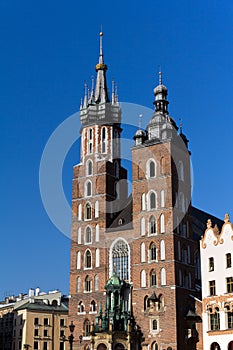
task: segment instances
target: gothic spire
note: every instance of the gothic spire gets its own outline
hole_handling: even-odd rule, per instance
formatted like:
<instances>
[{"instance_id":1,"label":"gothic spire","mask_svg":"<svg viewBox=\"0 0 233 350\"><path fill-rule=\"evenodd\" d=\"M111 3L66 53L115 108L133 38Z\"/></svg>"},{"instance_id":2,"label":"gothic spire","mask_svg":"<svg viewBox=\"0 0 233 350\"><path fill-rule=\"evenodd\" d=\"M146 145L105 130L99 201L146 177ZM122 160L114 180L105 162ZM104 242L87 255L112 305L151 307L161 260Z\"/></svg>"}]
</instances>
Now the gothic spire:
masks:
<instances>
[{"instance_id":1,"label":"gothic spire","mask_svg":"<svg viewBox=\"0 0 233 350\"><path fill-rule=\"evenodd\" d=\"M98 103L105 103L110 101L109 98L108 94L106 76L107 66L104 62L103 55L103 32L101 31L99 35L100 37L100 43L99 62L95 67L97 74L96 84L95 95L95 102Z\"/></svg>"}]
</instances>

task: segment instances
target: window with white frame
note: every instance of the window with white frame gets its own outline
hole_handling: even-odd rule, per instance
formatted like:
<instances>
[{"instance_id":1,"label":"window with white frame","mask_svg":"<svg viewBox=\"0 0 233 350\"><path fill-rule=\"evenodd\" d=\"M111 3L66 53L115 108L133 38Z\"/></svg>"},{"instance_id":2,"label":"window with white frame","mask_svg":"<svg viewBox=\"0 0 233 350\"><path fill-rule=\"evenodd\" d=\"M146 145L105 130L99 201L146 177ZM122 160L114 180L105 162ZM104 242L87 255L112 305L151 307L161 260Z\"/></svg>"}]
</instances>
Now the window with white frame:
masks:
<instances>
[{"instance_id":1,"label":"window with white frame","mask_svg":"<svg viewBox=\"0 0 233 350\"><path fill-rule=\"evenodd\" d=\"M163 240L161 240L160 245L160 258L161 260L165 260L165 241Z\"/></svg>"},{"instance_id":2,"label":"window with white frame","mask_svg":"<svg viewBox=\"0 0 233 350\"><path fill-rule=\"evenodd\" d=\"M98 218L99 216L99 201L96 201L95 204L95 218Z\"/></svg>"},{"instance_id":3,"label":"window with white frame","mask_svg":"<svg viewBox=\"0 0 233 350\"><path fill-rule=\"evenodd\" d=\"M164 214L161 214L160 217L160 233L165 233L165 219Z\"/></svg>"},{"instance_id":4,"label":"window with white frame","mask_svg":"<svg viewBox=\"0 0 233 350\"><path fill-rule=\"evenodd\" d=\"M161 190L160 195L160 202L161 208L165 207L165 191L163 190Z\"/></svg>"},{"instance_id":5,"label":"window with white frame","mask_svg":"<svg viewBox=\"0 0 233 350\"><path fill-rule=\"evenodd\" d=\"M86 165L86 175L89 176L93 174L93 165L92 160L88 159L90 160L87 160Z\"/></svg>"},{"instance_id":6,"label":"window with white frame","mask_svg":"<svg viewBox=\"0 0 233 350\"><path fill-rule=\"evenodd\" d=\"M144 287L146 287L146 274L145 270L142 270L141 273L141 285L142 289Z\"/></svg>"},{"instance_id":7,"label":"window with white frame","mask_svg":"<svg viewBox=\"0 0 233 350\"><path fill-rule=\"evenodd\" d=\"M129 280L129 249L128 245L124 240L120 239L115 242L115 243L111 249L112 262L112 266L115 270L116 271L116 275L121 279L125 280Z\"/></svg>"},{"instance_id":8,"label":"window with white frame","mask_svg":"<svg viewBox=\"0 0 233 350\"><path fill-rule=\"evenodd\" d=\"M141 236L144 236L145 234L145 218L141 218Z\"/></svg>"},{"instance_id":9,"label":"window with white frame","mask_svg":"<svg viewBox=\"0 0 233 350\"><path fill-rule=\"evenodd\" d=\"M106 129L106 127L102 127L101 134L101 151L102 153L106 153L107 151L106 139L107 137L106 132L107 134Z\"/></svg>"},{"instance_id":10,"label":"window with white frame","mask_svg":"<svg viewBox=\"0 0 233 350\"><path fill-rule=\"evenodd\" d=\"M81 227L78 228L77 239L77 243L80 244L81 244L82 241L81 236Z\"/></svg>"},{"instance_id":11,"label":"window with white frame","mask_svg":"<svg viewBox=\"0 0 233 350\"><path fill-rule=\"evenodd\" d=\"M99 242L99 226L97 223L95 230L95 241L98 242Z\"/></svg>"},{"instance_id":12,"label":"window with white frame","mask_svg":"<svg viewBox=\"0 0 233 350\"><path fill-rule=\"evenodd\" d=\"M141 262L145 262L146 261L146 257L145 254L146 256L145 251L145 245L144 241L141 245Z\"/></svg>"},{"instance_id":13,"label":"window with white frame","mask_svg":"<svg viewBox=\"0 0 233 350\"><path fill-rule=\"evenodd\" d=\"M100 265L100 251L98 247L96 250L96 267L99 267Z\"/></svg>"},{"instance_id":14,"label":"window with white frame","mask_svg":"<svg viewBox=\"0 0 233 350\"><path fill-rule=\"evenodd\" d=\"M154 216L152 216L154 215L150 216L149 221L149 234L151 235L156 234L156 221Z\"/></svg>"},{"instance_id":15,"label":"window with white frame","mask_svg":"<svg viewBox=\"0 0 233 350\"><path fill-rule=\"evenodd\" d=\"M88 153L91 154L93 153L93 130L90 128L88 131Z\"/></svg>"},{"instance_id":16,"label":"window with white frame","mask_svg":"<svg viewBox=\"0 0 233 350\"><path fill-rule=\"evenodd\" d=\"M157 282L156 277L156 273L154 269L152 269L150 273L150 286L156 286Z\"/></svg>"},{"instance_id":17,"label":"window with white frame","mask_svg":"<svg viewBox=\"0 0 233 350\"><path fill-rule=\"evenodd\" d=\"M79 250L77 253L77 269L80 269L81 267L81 254Z\"/></svg>"},{"instance_id":18,"label":"window with white frame","mask_svg":"<svg viewBox=\"0 0 233 350\"><path fill-rule=\"evenodd\" d=\"M90 202L86 203L85 208L85 219L87 220L91 220L92 216L92 208L90 203L88 203Z\"/></svg>"},{"instance_id":19,"label":"window with white frame","mask_svg":"<svg viewBox=\"0 0 233 350\"><path fill-rule=\"evenodd\" d=\"M94 290L97 291L98 291L99 288L98 283L99 285L99 280L98 275L95 275L94 280Z\"/></svg>"},{"instance_id":20,"label":"window with white frame","mask_svg":"<svg viewBox=\"0 0 233 350\"><path fill-rule=\"evenodd\" d=\"M153 159L149 159L151 160L148 160L147 165L147 178L152 178L156 177L156 163Z\"/></svg>"},{"instance_id":21,"label":"window with white frame","mask_svg":"<svg viewBox=\"0 0 233 350\"><path fill-rule=\"evenodd\" d=\"M90 250L88 250L85 252L84 259L84 264L85 268L91 268L92 266L92 256Z\"/></svg>"},{"instance_id":22,"label":"window with white frame","mask_svg":"<svg viewBox=\"0 0 233 350\"><path fill-rule=\"evenodd\" d=\"M167 285L166 284L166 272L165 268L162 268L161 271L161 286Z\"/></svg>"},{"instance_id":23,"label":"window with white frame","mask_svg":"<svg viewBox=\"0 0 233 350\"><path fill-rule=\"evenodd\" d=\"M156 209L157 205L157 201L156 194L154 191L150 191L148 194L148 209L151 210Z\"/></svg>"},{"instance_id":24,"label":"window with white frame","mask_svg":"<svg viewBox=\"0 0 233 350\"><path fill-rule=\"evenodd\" d=\"M85 230L85 244L88 244L92 242L92 230L90 226L87 226Z\"/></svg>"},{"instance_id":25,"label":"window with white frame","mask_svg":"<svg viewBox=\"0 0 233 350\"><path fill-rule=\"evenodd\" d=\"M91 280L89 276L87 275L85 279L85 286L84 284L85 288L86 293L87 292L91 292Z\"/></svg>"},{"instance_id":26,"label":"window with white frame","mask_svg":"<svg viewBox=\"0 0 233 350\"><path fill-rule=\"evenodd\" d=\"M141 201L141 205L142 211L146 210L146 197L144 192L142 195Z\"/></svg>"},{"instance_id":27,"label":"window with white frame","mask_svg":"<svg viewBox=\"0 0 233 350\"><path fill-rule=\"evenodd\" d=\"M155 244L152 242L149 247L149 261L156 261L156 253L157 253Z\"/></svg>"},{"instance_id":28,"label":"window with white frame","mask_svg":"<svg viewBox=\"0 0 233 350\"><path fill-rule=\"evenodd\" d=\"M81 202L78 206L78 220L81 221L82 219L82 206Z\"/></svg>"},{"instance_id":29,"label":"window with white frame","mask_svg":"<svg viewBox=\"0 0 233 350\"><path fill-rule=\"evenodd\" d=\"M85 195L86 197L90 197L92 194L92 184L90 180L87 180L85 183Z\"/></svg>"}]
</instances>

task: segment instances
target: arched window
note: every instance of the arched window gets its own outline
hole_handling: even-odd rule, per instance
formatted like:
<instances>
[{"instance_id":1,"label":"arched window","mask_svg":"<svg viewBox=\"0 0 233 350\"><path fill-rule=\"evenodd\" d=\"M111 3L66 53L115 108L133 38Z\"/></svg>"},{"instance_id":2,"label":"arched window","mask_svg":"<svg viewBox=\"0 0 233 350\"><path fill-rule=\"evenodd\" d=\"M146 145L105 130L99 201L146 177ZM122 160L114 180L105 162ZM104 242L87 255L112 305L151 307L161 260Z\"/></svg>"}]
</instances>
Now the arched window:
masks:
<instances>
[{"instance_id":1,"label":"arched window","mask_svg":"<svg viewBox=\"0 0 233 350\"><path fill-rule=\"evenodd\" d=\"M94 280L94 290L97 291L98 291L99 287L99 280L98 275L95 275Z\"/></svg>"},{"instance_id":2,"label":"arched window","mask_svg":"<svg viewBox=\"0 0 233 350\"><path fill-rule=\"evenodd\" d=\"M92 242L92 231L90 227L91 226L87 226L85 232L85 244L88 244Z\"/></svg>"},{"instance_id":3,"label":"arched window","mask_svg":"<svg viewBox=\"0 0 233 350\"><path fill-rule=\"evenodd\" d=\"M226 350L233 350L233 341L230 341L228 345L228 349Z\"/></svg>"},{"instance_id":4,"label":"arched window","mask_svg":"<svg viewBox=\"0 0 233 350\"><path fill-rule=\"evenodd\" d=\"M149 220L149 234L155 234L156 232L156 224L155 217L152 215Z\"/></svg>"},{"instance_id":5,"label":"arched window","mask_svg":"<svg viewBox=\"0 0 233 350\"><path fill-rule=\"evenodd\" d=\"M141 236L144 236L145 234L145 218L141 218Z\"/></svg>"},{"instance_id":6,"label":"arched window","mask_svg":"<svg viewBox=\"0 0 233 350\"><path fill-rule=\"evenodd\" d=\"M86 337L90 336L91 324L89 320L85 320L84 323L84 336Z\"/></svg>"},{"instance_id":7,"label":"arched window","mask_svg":"<svg viewBox=\"0 0 233 350\"><path fill-rule=\"evenodd\" d=\"M160 258L161 260L165 260L165 241L163 240L161 240L160 245Z\"/></svg>"},{"instance_id":8,"label":"arched window","mask_svg":"<svg viewBox=\"0 0 233 350\"><path fill-rule=\"evenodd\" d=\"M142 270L141 273L141 287L146 287L146 274L145 270Z\"/></svg>"},{"instance_id":9,"label":"arched window","mask_svg":"<svg viewBox=\"0 0 233 350\"><path fill-rule=\"evenodd\" d=\"M81 244L81 240L82 242L81 237L81 227L79 227L78 230L77 239L77 243L80 244Z\"/></svg>"},{"instance_id":10,"label":"arched window","mask_svg":"<svg viewBox=\"0 0 233 350\"><path fill-rule=\"evenodd\" d=\"M155 209L157 205L156 204L156 193L152 191L150 192L149 193L149 202L148 200L149 204L148 202L149 206L149 210Z\"/></svg>"},{"instance_id":11,"label":"arched window","mask_svg":"<svg viewBox=\"0 0 233 350\"><path fill-rule=\"evenodd\" d=\"M141 203L141 207L143 211L146 210L146 200L145 193L143 193L142 196Z\"/></svg>"},{"instance_id":12,"label":"arched window","mask_svg":"<svg viewBox=\"0 0 233 350\"><path fill-rule=\"evenodd\" d=\"M86 220L90 220L92 216L92 208L90 203L88 203L90 202L86 203L85 208L85 218Z\"/></svg>"},{"instance_id":13,"label":"arched window","mask_svg":"<svg viewBox=\"0 0 233 350\"><path fill-rule=\"evenodd\" d=\"M96 250L96 267L99 267L100 265L100 251L98 247Z\"/></svg>"},{"instance_id":14,"label":"arched window","mask_svg":"<svg viewBox=\"0 0 233 350\"><path fill-rule=\"evenodd\" d=\"M150 275L150 286L156 286L156 274L154 269L152 269Z\"/></svg>"},{"instance_id":15,"label":"arched window","mask_svg":"<svg viewBox=\"0 0 233 350\"><path fill-rule=\"evenodd\" d=\"M81 279L79 275L77 278L77 286L76 290L77 292L81 292Z\"/></svg>"},{"instance_id":16,"label":"arched window","mask_svg":"<svg viewBox=\"0 0 233 350\"><path fill-rule=\"evenodd\" d=\"M99 242L99 226L97 223L95 231L95 241L98 242Z\"/></svg>"},{"instance_id":17,"label":"arched window","mask_svg":"<svg viewBox=\"0 0 233 350\"><path fill-rule=\"evenodd\" d=\"M120 239L116 241L111 250L112 260L112 268L114 267L117 276L121 279L125 280L129 280L129 248L127 243L121 239Z\"/></svg>"},{"instance_id":18,"label":"arched window","mask_svg":"<svg viewBox=\"0 0 233 350\"><path fill-rule=\"evenodd\" d=\"M81 221L82 219L82 204L80 203L78 207L78 220Z\"/></svg>"},{"instance_id":19,"label":"arched window","mask_svg":"<svg viewBox=\"0 0 233 350\"><path fill-rule=\"evenodd\" d=\"M90 128L88 131L88 153L91 154L93 153L93 130Z\"/></svg>"},{"instance_id":20,"label":"arched window","mask_svg":"<svg viewBox=\"0 0 233 350\"><path fill-rule=\"evenodd\" d=\"M92 263L92 259L90 250L88 250L85 252L84 263L85 268L91 268Z\"/></svg>"},{"instance_id":21,"label":"arched window","mask_svg":"<svg viewBox=\"0 0 233 350\"><path fill-rule=\"evenodd\" d=\"M85 309L85 307L82 301L80 301L78 305L78 312L80 313L84 313Z\"/></svg>"},{"instance_id":22,"label":"arched window","mask_svg":"<svg viewBox=\"0 0 233 350\"><path fill-rule=\"evenodd\" d=\"M81 254L79 250L77 253L77 269L80 269L81 267Z\"/></svg>"},{"instance_id":23,"label":"arched window","mask_svg":"<svg viewBox=\"0 0 233 350\"><path fill-rule=\"evenodd\" d=\"M165 207L165 192L163 189L160 193L160 202L161 208Z\"/></svg>"},{"instance_id":24,"label":"arched window","mask_svg":"<svg viewBox=\"0 0 233 350\"><path fill-rule=\"evenodd\" d=\"M153 342L151 348L151 350L158 350L158 346L157 342Z\"/></svg>"},{"instance_id":25,"label":"arched window","mask_svg":"<svg viewBox=\"0 0 233 350\"><path fill-rule=\"evenodd\" d=\"M161 286L166 285L166 272L165 268L162 268L161 271Z\"/></svg>"},{"instance_id":26,"label":"arched window","mask_svg":"<svg viewBox=\"0 0 233 350\"><path fill-rule=\"evenodd\" d=\"M181 161L179 161L178 168L178 174L179 180L184 181L184 169L183 162Z\"/></svg>"},{"instance_id":27,"label":"arched window","mask_svg":"<svg viewBox=\"0 0 233 350\"><path fill-rule=\"evenodd\" d=\"M147 170L148 178L151 178L156 177L156 164L154 160L149 160L147 164Z\"/></svg>"},{"instance_id":28,"label":"arched window","mask_svg":"<svg viewBox=\"0 0 233 350\"><path fill-rule=\"evenodd\" d=\"M103 127L101 131L101 146L102 150L101 148L102 153L106 153L107 149L106 144L106 127Z\"/></svg>"},{"instance_id":29,"label":"arched window","mask_svg":"<svg viewBox=\"0 0 233 350\"><path fill-rule=\"evenodd\" d=\"M90 304L90 312L96 312L96 303L93 299Z\"/></svg>"},{"instance_id":30,"label":"arched window","mask_svg":"<svg viewBox=\"0 0 233 350\"><path fill-rule=\"evenodd\" d=\"M211 345L210 350L221 350L220 346L217 342L213 342Z\"/></svg>"},{"instance_id":31,"label":"arched window","mask_svg":"<svg viewBox=\"0 0 233 350\"><path fill-rule=\"evenodd\" d=\"M149 260L151 261L155 261L156 259L156 247L154 243L153 242L150 244L149 251Z\"/></svg>"},{"instance_id":32,"label":"arched window","mask_svg":"<svg viewBox=\"0 0 233 350\"><path fill-rule=\"evenodd\" d=\"M90 180L88 180L87 182L86 180L85 187L85 196L88 197L92 195L92 184Z\"/></svg>"},{"instance_id":33,"label":"arched window","mask_svg":"<svg viewBox=\"0 0 233 350\"><path fill-rule=\"evenodd\" d=\"M161 214L160 219L160 233L165 233L165 221L164 214Z\"/></svg>"},{"instance_id":34,"label":"arched window","mask_svg":"<svg viewBox=\"0 0 233 350\"><path fill-rule=\"evenodd\" d=\"M85 279L85 290L86 292L90 292L91 290L91 280L89 276L87 275Z\"/></svg>"},{"instance_id":35,"label":"arched window","mask_svg":"<svg viewBox=\"0 0 233 350\"><path fill-rule=\"evenodd\" d=\"M141 245L141 262L145 262L146 258L145 257L145 244L144 241Z\"/></svg>"},{"instance_id":36,"label":"arched window","mask_svg":"<svg viewBox=\"0 0 233 350\"><path fill-rule=\"evenodd\" d=\"M91 159L87 160L86 165L86 175L89 176L93 174L93 164L91 160L89 160Z\"/></svg>"},{"instance_id":37,"label":"arched window","mask_svg":"<svg viewBox=\"0 0 233 350\"><path fill-rule=\"evenodd\" d=\"M95 204L95 218L98 218L99 216L99 201L96 201Z\"/></svg>"}]
</instances>

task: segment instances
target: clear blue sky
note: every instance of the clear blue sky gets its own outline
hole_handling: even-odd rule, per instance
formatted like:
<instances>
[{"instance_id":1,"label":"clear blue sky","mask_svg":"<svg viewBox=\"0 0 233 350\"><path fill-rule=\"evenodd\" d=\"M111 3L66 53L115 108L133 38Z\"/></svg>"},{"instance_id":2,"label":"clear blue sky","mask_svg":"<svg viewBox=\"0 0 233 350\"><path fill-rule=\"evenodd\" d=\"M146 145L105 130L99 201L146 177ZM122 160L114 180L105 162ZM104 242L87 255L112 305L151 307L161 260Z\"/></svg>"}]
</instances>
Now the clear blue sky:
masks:
<instances>
[{"instance_id":1,"label":"clear blue sky","mask_svg":"<svg viewBox=\"0 0 233 350\"><path fill-rule=\"evenodd\" d=\"M232 181L233 166L232 158L233 102L233 66L232 62L233 50L233 4L230 0L165 1L149 0L144 2L124 1L111 2L104 0L100 2L91 1L85 2L71 0L67 2L55 1L16 1L1 0L0 5L1 50L0 59L1 126L0 131L1 153L1 219L0 298L9 293L25 292L30 287L40 287L45 290L58 288L67 294L69 289L69 239L55 228L49 219L42 205L39 188L39 164L44 147L51 134L61 122L78 110L83 91L83 81L95 73L94 69L98 55L98 32L102 23L104 34L104 50L105 62L109 65L108 76L109 86L113 76L119 85L119 100L153 107L153 88L157 83L157 68L160 63L164 74L164 83L169 89L169 111L176 121L183 118L183 129L190 141L194 174L193 205L222 218L226 212L232 213L233 186ZM63 184L69 203L71 198L72 166L78 162L78 147L73 146L68 155L63 168Z\"/></svg>"}]
</instances>

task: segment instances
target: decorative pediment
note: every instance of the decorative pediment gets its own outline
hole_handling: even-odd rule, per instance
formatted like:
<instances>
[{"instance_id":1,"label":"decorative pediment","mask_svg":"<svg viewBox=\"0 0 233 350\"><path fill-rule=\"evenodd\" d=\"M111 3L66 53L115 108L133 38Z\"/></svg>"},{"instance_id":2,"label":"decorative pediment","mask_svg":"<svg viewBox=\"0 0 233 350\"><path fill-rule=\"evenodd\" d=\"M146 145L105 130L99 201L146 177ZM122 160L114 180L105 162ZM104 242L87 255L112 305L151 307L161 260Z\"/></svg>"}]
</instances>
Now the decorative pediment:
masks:
<instances>
[{"instance_id":1,"label":"decorative pediment","mask_svg":"<svg viewBox=\"0 0 233 350\"><path fill-rule=\"evenodd\" d=\"M207 228L204 234L201 239L201 244L203 249L207 248L207 244L212 244L216 246L219 244L223 244L226 238L230 236L230 239L233 240L233 224L229 221L230 219L229 214L225 214L224 221L224 223L222 227L221 232L216 224L213 228L212 222L209 218L207 221Z\"/></svg>"}]
</instances>

